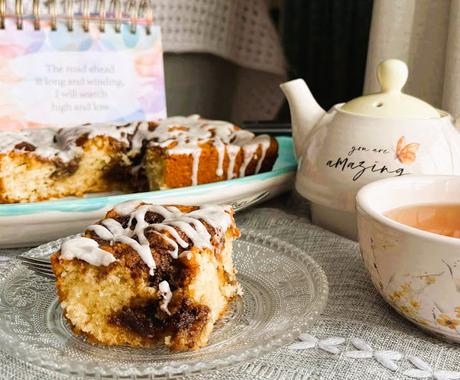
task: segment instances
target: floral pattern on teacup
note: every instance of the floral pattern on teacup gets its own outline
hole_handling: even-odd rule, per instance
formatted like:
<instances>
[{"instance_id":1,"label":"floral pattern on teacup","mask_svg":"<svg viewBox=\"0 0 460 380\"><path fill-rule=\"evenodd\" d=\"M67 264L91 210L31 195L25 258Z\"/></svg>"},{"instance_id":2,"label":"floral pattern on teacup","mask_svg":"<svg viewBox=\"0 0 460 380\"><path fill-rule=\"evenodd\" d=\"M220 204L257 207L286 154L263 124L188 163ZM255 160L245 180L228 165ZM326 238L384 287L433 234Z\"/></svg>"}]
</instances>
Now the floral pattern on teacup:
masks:
<instances>
[{"instance_id":1,"label":"floral pattern on teacup","mask_svg":"<svg viewBox=\"0 0 460 380\"><path fill-rule=\"evenodd\" d=\"M388 303L409 320L438 334L460 340L460 261L450 256L430 258L427 262L405 260L406 256L400 253L407 249L405 239L393 230L369 220L359 219L360 227L360 232L365 238L361 240L360 248L365 265L371 276L372 282ZM398 261L398 265L393 264Z\"/></svg>"},{"instance_id":2,"label":"floral pattern on teacup","mask_svg":"<svg viewBox=\"0 0 460 380\"><path fill-rule=\"evenodd\" d=\"M391 279L387 286L389 289L389 295L387 301L391 304L403 315L424 326L430 323L426 318L424 313L422 310L422 302L426 306L424 303L425 301L424 293L426 288L436 283L436 278L442 274L423 274L425 275L413 276L407 275L410 279L408 280L405 278L403 283L396 287L391 285L395 282L395 276Z\"/></svg>"}]
</instances>

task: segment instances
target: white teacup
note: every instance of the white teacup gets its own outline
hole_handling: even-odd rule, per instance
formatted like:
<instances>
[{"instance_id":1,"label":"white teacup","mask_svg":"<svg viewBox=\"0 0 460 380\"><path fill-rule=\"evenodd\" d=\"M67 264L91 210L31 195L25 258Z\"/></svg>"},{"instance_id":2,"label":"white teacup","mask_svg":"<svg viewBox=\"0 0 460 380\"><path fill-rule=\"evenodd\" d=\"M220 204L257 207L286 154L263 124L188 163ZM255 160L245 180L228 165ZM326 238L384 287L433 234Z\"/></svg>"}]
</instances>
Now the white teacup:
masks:
<instances>
[{"instance_id":1,"label":"white teacup","mask_svg":"<svg viewBox=\"0 0 460 380\"><path fill-rule=\"evenodd\" d=\"M357 196L358 228L361 253L366 267L371 276L374 285L387 302L401 314L419 326L435 334L460 343L460 239L445 236L423 231L397 222L383 215L388 211L400 207L421 204L460 204L460 176L426 176L408 175L408 176L385 179L365 186L360 190Z\"/></svg>"}]
</instances>

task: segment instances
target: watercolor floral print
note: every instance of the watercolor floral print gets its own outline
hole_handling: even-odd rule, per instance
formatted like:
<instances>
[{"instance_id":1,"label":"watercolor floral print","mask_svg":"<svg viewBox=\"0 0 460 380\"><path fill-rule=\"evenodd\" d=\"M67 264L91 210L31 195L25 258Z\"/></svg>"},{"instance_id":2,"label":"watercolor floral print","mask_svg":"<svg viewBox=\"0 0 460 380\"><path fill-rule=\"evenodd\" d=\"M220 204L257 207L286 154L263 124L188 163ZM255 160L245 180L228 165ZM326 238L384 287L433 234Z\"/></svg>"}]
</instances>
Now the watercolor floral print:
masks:
<instances>
[{"instance_id":1,"label":"watercolor floral print","mask_svg":"<svg viewBox=\"0 0 460 380\"><path fill-rule=\"evenodd\" d=\"M448 335L460 335L460 303L450 302L455 300L454 294L458 294L460 300L460 259L453 262L447 262L440 260L437 270L432 272L421 271L415 275L411 268L407 274L403 271L390 273L384 270L386 260L391 260L391 251L399 247L397 236L387 236L388 240L382 237L377 245L373 239L369 237L367 250L362 251L365 263L371 275L373 282L384 298L402 315L419 325L429 327L440 333ZM447 297L447 301L439 299L438 286L453 293L451 298ZM380 231L374 230L374 234L378 235Z\"/></svg>"},{"instance_id":2,"label":"watercolor floral print","mask_svg":"<svg viewBox=\"0 0 460 380\"><path fill-rule=\"evenodd\" d=\"M444 313L439 314L437 318L436 317L436 322L441 326L446 327L452 330L457 330L460 326L460 306L458 306L454 308L455 317Z\"/></svg>"},{"instance_id":3,"label":"watercolor floral print","mask_svg":"<svg viewBox=\"0 0 460 380\"><path fill-rule=\"evenodd\" d=\"M390 280L386 288L394 289L388 294L389 302L402 314L417 323L423 326L431 325L443 329L447 329L460 335L460 306L456 306L451 310L445 308L441 308L436 302L425 295L426 289L436 283L438 278L448 274L445 272L420 275L416 276L406 276L407 280L400 284L396 289L391 285L396 282L394 276ZM431 309L431 319L426 318L426 312L422 311L422 305Z\"/></svg>"},{"instance_id":4,"label":"watercolor floral print","mask_svg":"<svg viewBox=\"0 0 460 380\"><path fill-rule=\"evenodd\" d=\"M389 298L391 303L400 313L422 325L427 325L428 321L419 314L422 304L422 294L426 286L429 286L429 282L424 280L426 278L434 278L430 275L424 276L423 275L422 284L414 285L412 281L404 282L395 290L390 293ZM391 287L391 279L389 285ZM419 283L419 281L415 282Z\"/></svg>"},{"instance_id":5,"label":"watercolor floral print","mask_svg":"<svg viewBox=\"0 0 460 380\"><path fill-rule=\"evenodd\" d=\"M453 318L446 314L440 314L436 319L436 321L440 326L447 327L447 328L455 330L459 326L460 322L460 320L458 319Z\"/></svg>"},{"instance_id":6,"label":"watercolor floral print","mask_svg":"<svg viewBox=\"0 0 460 380\"><path fill-rule=\"evenodd\" d=\"M396 151L396 157L401 163L406 164L410 164L416 161L416 154L421 144L416 143L412 143L406 144L405 136L401 136L397 142Z\"/></svg>"},{"instance_id":7,"label":"watercolor floral print","mask_svg":"<svg viewBox=\"0 0 460 380\"><path fill-rule=\"evenodd\" d=\"M91 23L88 33L76 25L72 33L67 32L66 24L58 24L56 31L51 32L49 23L40 22L40 30L35 31L28 20L24 21L24 29L18 31L14 24L15 20L6 18L6 27L0 35L0 121L2 129L15 130L56 125L78 124L88 122L125 122L137 120L162 118L166 116L166 106L163 67L163 52L159 27L152 27L148 36L139 29L139 33L130 33L128 25L122 25L122 32L117 34L108 22L103 33L99 29L97 23ZM69 84L74 79L88 78L88 74L83 74L78 77L65 76L66 85L42 85L42 78L51 79L51 83L61 81L59 74L50 74L47 68L50 61L67 69L65 57L72 57L71 63L103 64L108 58L102 60L91 58L96 56L101 57L112 57L117 63L116 74L99 75L97 80L122 80L124 87L106 87L95 84L87 84L87 90L79 90L83 87ZM103 100L97 102L99 98L75 98L94 91L95 95L100 88L106 89ZM78 113L75 107L82 104L95 112ZM97 114L94 110L96 103L109 108ZM61 115L67 102L73 108L71 112L66 109L67 114ZM30 102L40 102L34 107L30 107ZM112 104L124 104L120 109ZM50 105L54 102L60 106L55 108ZM129 77L129 82L123 79ZM132 96L134 89L136 96ZM36 108L39 112L30 108Z\"/></svg>"}]
</instances>

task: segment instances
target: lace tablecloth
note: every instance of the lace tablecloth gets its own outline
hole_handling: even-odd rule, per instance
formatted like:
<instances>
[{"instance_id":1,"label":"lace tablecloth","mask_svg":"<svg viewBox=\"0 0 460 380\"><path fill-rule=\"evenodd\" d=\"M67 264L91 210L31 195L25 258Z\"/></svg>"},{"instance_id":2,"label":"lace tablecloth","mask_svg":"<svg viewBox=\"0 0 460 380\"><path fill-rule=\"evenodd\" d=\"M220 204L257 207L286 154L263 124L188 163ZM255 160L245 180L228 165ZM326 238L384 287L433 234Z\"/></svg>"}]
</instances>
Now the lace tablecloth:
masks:
<instances>
[{"instance_id":1,"label":"lace tablecloth","mask_svg":"<svg viewBox=\"0 0 460 380\"><path fill-rule=\"evenodd\" d=\"M246 379L256 380L277 379L295 380L302 379L406 379L414 378L460 379L460 369L460 351L457 345L448 344L427 335L395 313L375 291L364 269L357 244L309 224L306 205L295 196L285 196L237 216L239 225L248 229L256 229L294 244L316 259L326 272L330 287L329 302L320 319L314 324L304 342L282 348L257 360L231 368L194 376L187 379L223 379L227 380ZM64 379L68 377L44 370L8 356L0 352L0 378L24 380ZM8 257L19 253L23 250L0 250L0 255Z\"/></svg>"}]
</instances>

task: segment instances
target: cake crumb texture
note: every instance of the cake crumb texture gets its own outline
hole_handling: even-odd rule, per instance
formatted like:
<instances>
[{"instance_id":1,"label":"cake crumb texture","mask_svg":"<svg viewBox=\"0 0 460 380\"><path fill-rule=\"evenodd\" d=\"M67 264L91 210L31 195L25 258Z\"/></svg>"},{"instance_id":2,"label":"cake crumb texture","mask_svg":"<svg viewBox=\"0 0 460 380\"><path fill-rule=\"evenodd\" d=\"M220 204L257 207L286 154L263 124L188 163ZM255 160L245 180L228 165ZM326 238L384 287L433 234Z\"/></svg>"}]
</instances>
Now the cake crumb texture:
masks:
<instances>
[{"instance_id":1,"label":"cake crumb texture","mask_svg":"<svg viewBox=\"0 0 460 380\"><path fill-rule=\"evenodd\" d=\"M136 347L148 347L158 344L165 344L173 351L195 350L206 345L215 323L224 315L232 301L241 293L232 259L232 242L239 234L230 208L221 206L198 207L184 206L156 206L138 202L125 205L110 211L103 220L88 228L81 237L65 243L51 259L59 298L66 318L76 334L84 336L93 342L111 346L126 345ZM89 264L87 254L93 254L92 263L98 263L97 255L112 255L115 260L93 265ZM147 246L154 264L141 255ZM116 232L110 238L110 231Z\"/></svg>"}]
</instances>

